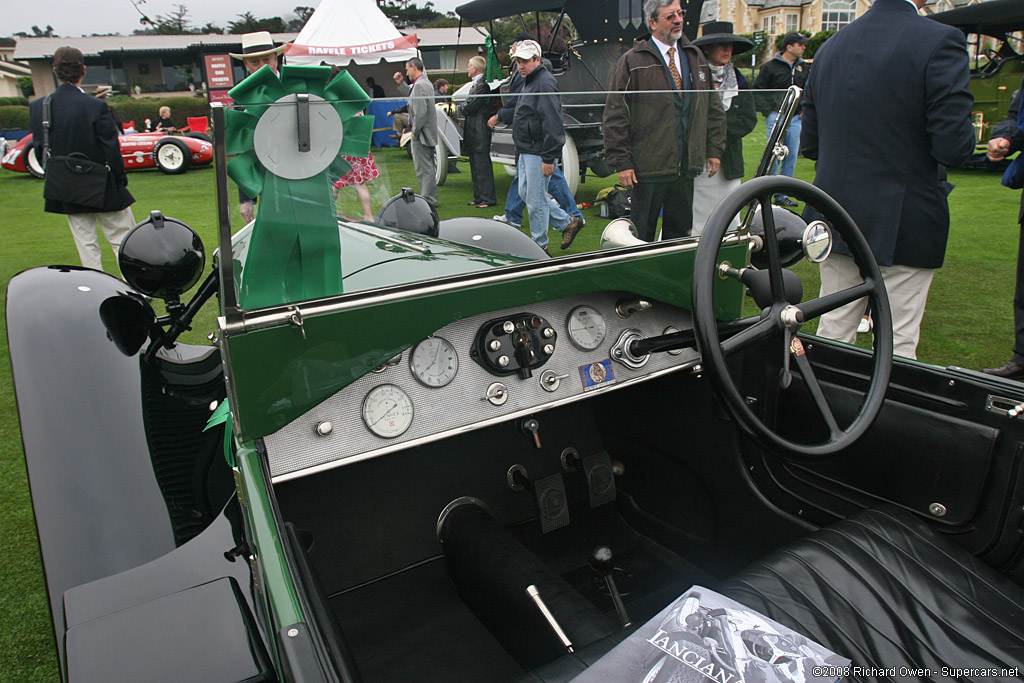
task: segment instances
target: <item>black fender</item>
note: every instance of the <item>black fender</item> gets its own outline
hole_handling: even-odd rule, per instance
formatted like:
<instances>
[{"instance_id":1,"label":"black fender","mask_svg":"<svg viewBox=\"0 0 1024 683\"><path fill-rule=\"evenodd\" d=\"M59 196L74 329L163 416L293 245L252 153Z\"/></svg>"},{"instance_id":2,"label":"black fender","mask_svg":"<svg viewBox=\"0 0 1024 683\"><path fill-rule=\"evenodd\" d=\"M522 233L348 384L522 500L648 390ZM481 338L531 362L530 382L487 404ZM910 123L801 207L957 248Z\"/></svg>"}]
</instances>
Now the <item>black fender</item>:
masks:
<instances>
[{"instance_id":1,"label":"black fender","mask_svg":"<svg viewBox=\"0 0 1024 683\"><path fill-rule=\"evenodd\" d=\"M98 312L104 300L128 294L130 287L111 275L79 267L55 266L26 270L10 280L7 293L6 321L14 386L30 488L55 633L63 666L64 596L72 588L129 570L164 556L203 528L184 530L172 512L179 504L164 494L168 486L157 477L155 452L167 450L147 435L143 413L154 408L142 396L147 390L143 374L156 372L140 363L140 353L126 357L111 340ZM209 525L230 493L208 476L201 483L218 489L198 512ZM183 374L193 367L190 358L216 351L178 352ZM185 448L210 450L210 442L223 438L223 431L208 434L200 447L195 440ZM206 382L223 386L217 356L215 377ZM222 467L230 488L230 472L221 458ZM196 509L184 511L185 516L196 517Z\"/></svg>"}]
</instances>

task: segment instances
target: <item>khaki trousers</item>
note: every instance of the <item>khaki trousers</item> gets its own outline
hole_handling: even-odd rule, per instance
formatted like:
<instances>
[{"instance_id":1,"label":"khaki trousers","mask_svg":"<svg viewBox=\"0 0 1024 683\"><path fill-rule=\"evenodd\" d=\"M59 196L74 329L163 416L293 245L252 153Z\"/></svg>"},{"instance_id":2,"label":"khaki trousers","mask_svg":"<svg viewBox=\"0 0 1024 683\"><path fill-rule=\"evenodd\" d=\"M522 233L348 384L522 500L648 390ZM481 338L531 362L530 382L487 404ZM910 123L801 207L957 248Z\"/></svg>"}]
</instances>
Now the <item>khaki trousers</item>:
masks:
<instances>
[{"instance_id":1,"label":"khaki trousers","mask_svg":"<svg viewBox=\"0 0 1024 683\"><path fill-rule=\"evenodd\" d=\"M891 266L879 266L882 275L892 312L894 354L916 360L916 350L919 340L921 323L930 286L936 269L929 269L895 265ZM821 316L817 332L820 336L852 344L856 339L856 330L867 306L868 299L864 298ZM820 296L824 296L865 282L853 259L844 255L832 254L820 266L821 283Z\"/></svg>"},{"instance_id":2,"label":"khaki trousers","mask_svg":"<svg viewBox=\"0 0 1024 683\"><path fill-rule=\"evenodd\" d=\"M113 212L67 214L69 226L83 266L101 271L103 270L98 240L97 225L102 229L104 235L113 250L116 260L121 241L134 226L135 222L129 206L122 210Z\"/></svg>"}]
</instances>

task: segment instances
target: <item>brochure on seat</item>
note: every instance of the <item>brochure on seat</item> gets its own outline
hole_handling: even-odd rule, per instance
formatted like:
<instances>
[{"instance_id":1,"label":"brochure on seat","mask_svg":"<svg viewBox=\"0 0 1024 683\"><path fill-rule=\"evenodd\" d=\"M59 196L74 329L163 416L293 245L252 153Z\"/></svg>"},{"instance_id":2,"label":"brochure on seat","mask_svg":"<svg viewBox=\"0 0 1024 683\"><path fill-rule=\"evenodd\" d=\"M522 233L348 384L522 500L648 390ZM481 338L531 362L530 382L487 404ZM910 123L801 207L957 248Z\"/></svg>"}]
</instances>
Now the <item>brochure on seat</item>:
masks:
<instances>
[{"instance_id":1,"label":"brochure on seat","mask_svg":"<svg viewBox=\"0 0 1024 683\"><path fill-rule=\"evenodd\" d=\"M645 683L771 683L833 683L843 676L851 662L788 628L720 594L699 586L695 586L574 679L573 683L603 683L610 681Z\"/></svg>"}]
</instances>

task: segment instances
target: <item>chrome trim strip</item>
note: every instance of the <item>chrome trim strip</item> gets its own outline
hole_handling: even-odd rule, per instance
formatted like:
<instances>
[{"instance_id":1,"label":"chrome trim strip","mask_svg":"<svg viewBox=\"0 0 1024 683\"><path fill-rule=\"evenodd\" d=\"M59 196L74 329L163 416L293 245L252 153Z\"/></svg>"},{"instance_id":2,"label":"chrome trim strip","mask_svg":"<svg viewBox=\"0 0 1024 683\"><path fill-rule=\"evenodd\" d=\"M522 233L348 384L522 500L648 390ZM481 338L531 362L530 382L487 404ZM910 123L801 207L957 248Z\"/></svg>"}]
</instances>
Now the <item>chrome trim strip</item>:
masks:
<instances>
[{"instance_id":1,"label":"chrome trim strip","mask_svg":"<svg viewBox=\"0 0 1024 683\"><path fill-rule=\"evenodd\" d=\"M274 484L304 477L384 455L440 440L448 437L466 433L485 427L509 421L522 416L554 408L655 378L670 373L694 368L702 363L699 357L677 366L666 368L649 374L621 381L573 396L563 398L539 405L532 405L521 410L505 414L427 436L340 459L327 463L275 476L270 480Z\"/></svg>"}]
</instances>

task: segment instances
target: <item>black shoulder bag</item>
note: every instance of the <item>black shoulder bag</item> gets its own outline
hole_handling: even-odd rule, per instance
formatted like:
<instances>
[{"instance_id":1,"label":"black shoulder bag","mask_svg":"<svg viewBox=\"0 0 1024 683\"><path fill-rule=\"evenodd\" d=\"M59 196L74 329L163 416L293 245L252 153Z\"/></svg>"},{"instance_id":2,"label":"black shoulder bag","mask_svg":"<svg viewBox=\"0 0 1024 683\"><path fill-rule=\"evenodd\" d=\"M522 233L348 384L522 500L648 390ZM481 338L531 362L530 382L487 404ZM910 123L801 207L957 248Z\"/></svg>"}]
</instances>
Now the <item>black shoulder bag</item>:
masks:
<instances>
[{"instance_id":1,"label":"black shoulder bag","mask_svg":"<svg viewBox=\"0 0 1024 683\"><path fill-rule=\"evenodd\" d=\"M103 210L110 171L105 164L97 163L87 158L84 154L76 152L66 156L49 156L49 131L51 126L50 101L52 95L48 95L43 102L43 150L42 161L45 171L44 189L43 194L46 199L77 205L97 210Z\"/></svg>"}]
</instances>

